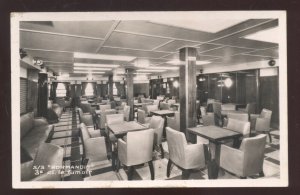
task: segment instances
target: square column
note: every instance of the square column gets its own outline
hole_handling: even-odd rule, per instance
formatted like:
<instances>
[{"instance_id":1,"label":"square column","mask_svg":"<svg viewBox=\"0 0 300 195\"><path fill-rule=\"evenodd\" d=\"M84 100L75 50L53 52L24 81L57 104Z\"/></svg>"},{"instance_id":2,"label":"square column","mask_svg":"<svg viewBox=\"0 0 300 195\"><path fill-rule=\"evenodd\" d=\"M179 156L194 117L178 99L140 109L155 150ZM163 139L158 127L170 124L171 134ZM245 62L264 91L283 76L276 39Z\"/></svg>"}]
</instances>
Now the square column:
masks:
<instances>
[{"instance_id":1,"label":"square column","mask_svg":"<svg viewBox=\"0 0 300 195\"><path fill-rule=\"evenodd\" d=\"M189 47L180 49L179 53L180 59L184 64L180 65L179 74L179 84L180 82L179 88L180 110L180 129L185 133L188 140L189 140L189 138L186 132L186 128L191 127L195 127L197 123L196 122L196 90L197 92L196 85L196 57L197 53L196 48L192 48Z\"/></svg>"},{"instance_id":2,"label":"square column","mask_svg":"<svg viewBox=\"0 0 300 195\"><path fill-rule=\"evenodd\" d=\"M129 120L132 121L134 120L134 96L133 92L134 94L133 87L133 77L135 70L133 69L126 69L126 77L127 91L127 95L126 93L127 99L127 105L131 107L130 108Z\"/></svg>"}]
</instances>

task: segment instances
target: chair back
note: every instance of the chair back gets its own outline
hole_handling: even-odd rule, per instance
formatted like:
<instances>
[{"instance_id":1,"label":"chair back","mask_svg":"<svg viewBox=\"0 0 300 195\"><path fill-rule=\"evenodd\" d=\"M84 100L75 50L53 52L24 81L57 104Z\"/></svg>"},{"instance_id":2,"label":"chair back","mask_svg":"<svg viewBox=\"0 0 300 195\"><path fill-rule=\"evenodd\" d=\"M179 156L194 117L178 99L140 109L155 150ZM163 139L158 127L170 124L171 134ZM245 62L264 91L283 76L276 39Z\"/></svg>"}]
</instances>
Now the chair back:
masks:
<instances>
[{"instance_id":1,"label":"chair back","mask_svg":"<svg viewBox=\"0 0 300 195\"><path fill-rule=\"evenodd\" d=\"M165 119L160 116L152 116L150 122L149 128L155 129L154 130L155 133L154 138L154 145L158 145L161 144L162 140L162 138L164 123Z\"/></svg>"},{"instance_id":2,"label":"chair back","mask_svg":"<svg viewBox=\"0 0 300 195\"><path fill-rule=\"evenodd\" d=\"M247 121L245 122L249 121L249 115L245 113L228 113L227 116L228 119L232 118L230 119L236 119L242 121Z\"/></svg>"},{"instance_id":3,"label":"chair back","mask_svg":"<svg viewBox=\"0 0 300 195\"><path fill-rule=\"evenodd\" d=\"M91 105L88 103L81 103L81 108L84 114L85 113L92 113Z\"/></svg>"},{"instance_id":4,"label":"chair back","mask_svg":"<svg viewBox=\"0 0 300 195\"><path fill-rule=\"evenodd\" d=\"M200 106L201 116L208 114L206 112L206 108L204 106Z\"/></svg>"},{"instance_id":5,"label":"chair back","mask_svg":"<svg viewBox=\"0 0 300 195\"><path fill-rule=\"evenodd\" d=\"M264 108L261 112L260 117L260 118L264 118L269 119L271 120L272 112L273 111Z\"/></svg>"},{"instance_id":6,"label":"chair back","mask_svg":"<svg viewBox=\"0 0 300 195\"><path fill-rule=\"evenodd\" d=\"M109 104L105 105L99 105L99 109L102 111L105 111L107 109L111 109L111 105Z\"/></svg>"},{"instance_id":7,"label":"chair back","mask_svg":"<svg viewBox=\"0 0 300 195\"><path fill-rule=\"evenodd\" d=\"M211 105L213 105L213 111L215 114L216 115L219 117L221 117L221 108L222 104L219 102L215 102Z\"/></svg>"},{"instance_id":8,"label":"chair back","mask_svg":"<svg viewBox=\"0 0 300 195\"><path fill-rule=\"evenodd\" d=\"M152 129L148 129L146 130L131 132L127 133L127 142L126 140L127 146L127 161L128 165L135 165L151 161L152 159L153 142L154 138L154 130Z\"/></svg>"},{"instance_id":9,"label":"chair back","mask_svg":"<svg viewBox=\"0 0 300 195\"><path fill-rule=\"evenodd\" d=\"M158 105L147 105L146 109L146 113L149 115L151 111L155 111L158 110Z\"/></svg>"},{"instance_id":10,"label":"chair back","mask_svg":"<svg viewBox=\"0 0 300 195\"><path fill-rule=\"evenodd\" d=\"M106 118L107 115L116 114L116 110L114 109L107 109L105 110L100 112L100 129L104 129L105 128ZM98 119L99 121L99 118ZM98 123L99 125L99 122Z\"/></svg>"},{"instance_id":11,"label":"chair back","mask_svg":"<svg viewBox=\"0 0 300 195\"><path fill-rule=\"evenodd\" d=\"M176 100L170 99L169 99L167 103L170 105L177 103L176 102Z\"/></svg>"},{"instance_id":12,"label":"chair back","mask_svg":"<svg viewBox=\"0 0 300 195\"><path fill-rule=\"evenodd\" d=\"M184 149L187 144L187 142L184 133L182 132L177 131L169 127L166 127L167 142L168 146L169 153L169 157L171 161L178 165L182 164L184 162L185 152L184 154Z\"/></svg>"},{"instance_id":13,"label":"chair back","mask_svg":"<svg viewBox=\"0 0 300 195\"><path fill-rule=\"evenodd\" d=\"M256 103L248 103L246 107L246 112L249 114L255 114L256 112Z\"/></svg>"},{"instance_id":14,"label":"chair back","mask_svg":"<svg viewBox=\"0 0 300 195\"><path fill-rule=\"evenodd\" d=\"M153 105L159 105L160 100L159 100L155 99L157 100L153 100Z\"/></svg>"},{"instance_id":15,"label":"chair back","mask_svg":"<svg viewBox=\"0 0 300 195\"><path fill-rule=\"evenodd\" d=\"M210 104L214 103L215 101L215 99L209 99L211 98L207 99L207 105Z\"/></svg>"},{"instance_id":16,"label":"chair back","mask_svg":"<svg viewBox=\"0 0 300 195\"><path fill-rule=\"evenodd\" d=\"M214 113L207 113L206 115L202 115L202 119L203 123L204 126L208 126L215 125L215 117Z\"/></svg>"},{"instance_id":17,"label":"chair back","mask_svg":"<svg viewBox=\"0 0 300 195\"><path fill-rule=\"evenodd\" d=\"M243 134L244 137L249 137L250 131L250 122L246 121L236 120L238 119L229 118L228 120L227 129L229 129Z\"/></svg>"},{"instance_id":18,"label":"chair back","mask_svg":"<svg viewBox=\"0 0 300 195\"><path fill-rule=\"evenodd\" d=\"M83 123L80 124L80 129L83 142L86 140L91 138L90 134L89 133L85 124Z\"/></svg>"},{"instance_id":19,"label":"chair back","mask_svg":"<svg viewBox=\"0 0 300 195\"><path fill-rule=\"evenodd\" d=\"M232 104L222 104L221 106L221 110L236 110L236 105Z\"/></svg>"},{"instance_id":20,"label":"chair back","mask_svg":"<svg viewBox=\"0 0 300 195\"><path fill-rule=\"evenodd\" d=\"M242 144L241 142L240 150L244 152L244 173L245 175L249 175L257 173L263 170L263 165L265 149L266 141L266 135L264 134L260 134L255 137L247 138L243 139Z\"/></svg>"},{"instance_id":21,"label":"chair back","mask_svg":"<svg viewBox=\"0 0 300 195\"><path fill-rule=\"evenodd\" d=\"M146 114L144 110L140 109L138 109L137 112L137 121L142 124L146 123L145 122Z\"/></svg>"},{"instance_id":22,"label":"chair back","mask_svg":"<svg viewBox=\"0 0 300 195\"><path fill-rule=\"evenodd\" d=\"M165 102L161 102L160 105L160 109L163 110L169 110L170 109L170 105L169 104Z\"/></svg>"},{"instance_id":23,"label":"chair back","mask_svg":"<svg viewBox=\"0 0 300 195\"><path fill-rule=\"evenodd\" d=\"M113 124L120 123L124 122L124 114L108 114L110 115L106 115L106 124L108 125Z\"/></svg>"}]
</instances>

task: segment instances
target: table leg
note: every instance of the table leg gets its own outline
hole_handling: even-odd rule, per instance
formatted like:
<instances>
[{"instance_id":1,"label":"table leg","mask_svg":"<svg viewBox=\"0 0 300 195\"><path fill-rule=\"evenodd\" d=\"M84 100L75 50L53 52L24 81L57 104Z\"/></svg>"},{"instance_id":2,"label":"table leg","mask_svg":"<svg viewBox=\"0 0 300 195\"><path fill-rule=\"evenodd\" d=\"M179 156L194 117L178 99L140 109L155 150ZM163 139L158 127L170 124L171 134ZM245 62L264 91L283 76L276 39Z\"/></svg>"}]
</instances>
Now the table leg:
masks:
<instances>
[{"instance_id":1,"label":"table leg","mask_svg":"<svg viewBox=\"0 0 300 195\"><path fill-rule=\"evenodd\" d=\"M218 177L219 169L220 153L220 146L222 146L218 143L215 143L215 154L213 159L212 157L209 161L208 159L208 166L207 164L208 170L208 175L209 179L217 179ZM211 150L210 151L211 153ZM210 155L211 157L211 154Z\"/></svg>"}]
</instances>

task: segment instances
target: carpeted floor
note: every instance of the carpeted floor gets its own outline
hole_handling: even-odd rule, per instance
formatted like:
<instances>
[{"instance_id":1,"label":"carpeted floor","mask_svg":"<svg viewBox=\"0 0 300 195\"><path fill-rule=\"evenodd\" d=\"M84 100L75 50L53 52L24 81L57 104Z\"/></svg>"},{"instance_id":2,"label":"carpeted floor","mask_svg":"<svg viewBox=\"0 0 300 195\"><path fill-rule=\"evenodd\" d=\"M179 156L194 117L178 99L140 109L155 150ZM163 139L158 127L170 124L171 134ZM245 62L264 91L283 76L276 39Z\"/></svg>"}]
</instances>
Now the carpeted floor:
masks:
<instances>
[{"instance_id":1,"label":"carpeted floor","mask_svg":"<svg viewBox=\"0 0 300 195\"><path fill-rule=\"evenodd\" d=\"M79 181L83 180L86 181L117 180L127 180L127 168L122 166L118 173L112 170L110 160L106 160L98 163L97 166L93 167L90 175L84 177L80 172L81 158L83 149L78 128L79 122L78 114L73 110L67 110L62 116L59 123L55 124L55 127L51 142L59 145L64 148L64 164L66 167L64 171L63 180L66 181ZM266 177L259 177L260 178L280 178L280 168L279 153L280 149L279 140L279 130L271 130L272 140L271 145L268 138L265 152L265 156L263 169ZM153 153L153 162L155 173L155 180L164 180L168 179L173 180L181 180L182 171L173 164L170 177L167 179L166 173L168 158L168 150L167 143L163 142L163 147L165 156L162 160L160 152L156 150ZM136 166L133 175L133 180L150 180L150 172L148 164L146 162L144 165ZM207 170L208 169L204 168L203 169L193 170L190 175L189 179L208 179ZM240 178L226 171L220 171L218 179L238 179ZM258 175L253 176L247 178L249 179L254 179L258 178Z\"/></svg>"}]
</instances>

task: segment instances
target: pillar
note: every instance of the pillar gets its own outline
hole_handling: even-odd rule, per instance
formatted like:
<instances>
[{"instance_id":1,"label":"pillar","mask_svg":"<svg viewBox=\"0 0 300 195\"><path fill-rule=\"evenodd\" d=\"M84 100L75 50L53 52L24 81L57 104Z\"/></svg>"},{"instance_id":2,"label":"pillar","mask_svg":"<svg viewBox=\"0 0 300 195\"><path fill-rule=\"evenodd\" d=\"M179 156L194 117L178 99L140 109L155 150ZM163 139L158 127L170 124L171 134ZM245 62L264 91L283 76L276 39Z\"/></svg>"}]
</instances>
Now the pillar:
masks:
<instances>
[{"instance_id":1,"label":"pillar","mask_svg":"<svg viewBox=\"0 0 300 195\"><path fill-rule=\"evenodd\" d=\"M127 91L127 95L126 93L127 99L127 105L131 107L130 108L129 120L132 121L134 120L134 96L133 92L134 94L133 87L133 74L135 70L133 69L126 69L126 77Z\"/></svg>"},{"instance_id":2,"label":"pillar","mask_svg":"<svg viewBox=\"0 0 300 195\"><path fill-rule=\"evenodd\" d=\"M109 75L108 80L108 89L109 87L108 93L108 97L111 102L113 99L113 75Z\"/></svg>"},{"instance_id":3,"label":"pillar","mask_svg":"<svg viewBox=\"0 0 300 195\"><path fill-rule=\"evenodd\" d=\"M38 76L38 97L37 110L37 114L39 117L43 117L47 118L47 114L48 96L48 77L47 73L39 73Z\"/></svg>"},{"instance_id":4,"label":"pillar","mask_svg":"<svg viewBox=\"0 0 300 195\"><path fill-rule=\"evenodd\" d=\"M179 74L179 88L180 110L180 128L186 135L189 141L189 137L186 130L189 127L195 127L196 125L196 90L197 92L196 83L196 57L197 53L196 48L192 48L186 47L188 48L183 48L179 50L180 61L182 61L185 63L182 65L180 65Z\"/></svg>"}]
</instances>

